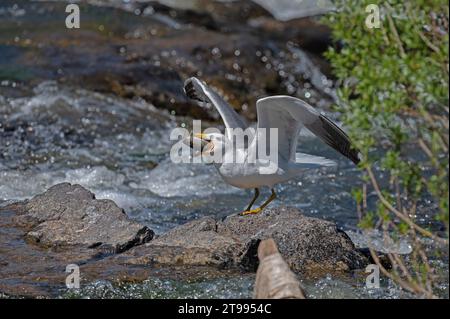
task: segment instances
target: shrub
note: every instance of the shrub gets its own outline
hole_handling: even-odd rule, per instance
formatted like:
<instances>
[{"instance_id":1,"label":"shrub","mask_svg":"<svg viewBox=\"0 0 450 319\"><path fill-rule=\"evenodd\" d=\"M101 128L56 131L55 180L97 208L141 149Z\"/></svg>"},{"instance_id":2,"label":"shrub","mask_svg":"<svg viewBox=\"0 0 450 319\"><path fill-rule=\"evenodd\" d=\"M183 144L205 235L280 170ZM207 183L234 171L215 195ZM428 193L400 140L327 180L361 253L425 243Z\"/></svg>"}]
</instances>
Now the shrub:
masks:
<instances>
[{"instance_id":1,"label":"shrub","mask_svg":"<svg viewBox=\"0 0 450 319\"><path fill-rule=\"evenodd\" d=\"M382 272L403 288L426 297L436 297L437 273L432 261L434 254L448 251L449 202L448 171L449 164L448 155L449 134L448 127L449 104L448 81L449 77L448 38L449 5L447 1L417 0L413 1L337 0L335 4L337 10L324 18L326 24L330 26L335 44L326 54L332 65L337 81L340 101L336 107L342 115L350 136L364 157L359 167L363 170L362 185L353 191L361 218L360 227L381 230L385 239L392 242L405 236L412 244L412 253L407 257L391 253L387 254L393 267L389 271L380 265ZM365 22L371 12L365 12L368 4L376 4L380 13L380 28L369 28ZM434 250L432 254L424 245L432 238ZM367 205L369 194L374 194L374 205ZM378 256L372 251L375 261Z\"/></svg>"}]
</instances>

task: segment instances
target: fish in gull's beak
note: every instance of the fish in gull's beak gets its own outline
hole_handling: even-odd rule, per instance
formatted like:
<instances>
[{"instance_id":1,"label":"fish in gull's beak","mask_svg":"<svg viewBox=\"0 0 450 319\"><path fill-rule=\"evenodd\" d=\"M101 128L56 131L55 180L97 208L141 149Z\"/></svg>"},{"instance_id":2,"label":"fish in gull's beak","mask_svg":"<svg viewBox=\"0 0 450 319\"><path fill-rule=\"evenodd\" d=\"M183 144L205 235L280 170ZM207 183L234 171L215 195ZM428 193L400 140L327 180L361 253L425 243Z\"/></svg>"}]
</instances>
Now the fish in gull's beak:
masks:
<instances>
[{"instance_id":1,"label":"fish in gull's beak","mask_svg":"<svg viewBox=\"0 0 450 319\"><path fill-rule=\"evenodd\" d=\"M199 133L195 133L197 134L190 134L184 138L183 143L193 149L196 148L200 150L210 142L210 141L209 137L205 134Z\"/></svg>"},{"instance_id":2,"label":"fish in gull's beak","mask_svg":"<svg viewBox=\"0 0 450 319\"><path fill-rule=\"evenodd\" d=\"M198 138L202 140L202 141L209 142L211 141L210 137L206 134L202 133L196 133L192 135L196 138Z\"/></svg>"}]
</instances>

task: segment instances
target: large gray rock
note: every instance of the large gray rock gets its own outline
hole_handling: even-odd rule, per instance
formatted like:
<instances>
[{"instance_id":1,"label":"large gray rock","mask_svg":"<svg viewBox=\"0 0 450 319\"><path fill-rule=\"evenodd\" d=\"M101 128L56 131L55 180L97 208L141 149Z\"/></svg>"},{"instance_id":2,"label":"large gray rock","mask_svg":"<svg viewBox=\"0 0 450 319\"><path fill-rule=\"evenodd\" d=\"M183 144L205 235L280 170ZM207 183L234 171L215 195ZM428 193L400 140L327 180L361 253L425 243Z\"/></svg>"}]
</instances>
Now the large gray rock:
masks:
<instances>
[{"instance_id":1,"label":"large gray rock","mask_svg":"<svg viewBox=\"0 0 450 319\"><path fill-rule=\"evenodd\" d=\"M138 249L133 249L118 257L126 263L135 264L151 264L197 266L214 266L222 268L236 264L236 248L243 252L244 250L240 241L229 234L219 234L217 231L217 222L212 218L206 217L182 225L160 236Z\"/></svg>"},{"instance_id":2,"label":"large gray rock","mask_svg":"<svg viewBox=\"0 0 450 319\"><path fill-rule=\"evenodd\" d=\"M283 257L292 269L297 272L310 271L315 272L319 270L328 271L334 271L358 269L366 266L368 261L362 254L357 251L350 238L333 223L328 221L304 216L296 208L283 207L274 209L269 209L258 215L251 216L247 219L234 215L229 217L222 222L218 224L218 233L230 232L248 247L256 252L257 247L251 244L269 238L274 239ZM252 255L254 261L257 255Z\"/></svg>"},{"instance_id":3,"label":"large gray rock","mask_svg":"<svg viewBox=\"0 0 450 319\"><path fill-rule=\"evenodd\" d=\"M220 222L208 217L193 221L174 229L143 246L137 247L128 251L118 258L126 258L126 263L137 264L195 265L209 265L227 268L236 267L246 270L255 271L258 264L257 248L260 241L269 238L273 238L278 246L281 254L292 269L297 272L316 274L326 272L336 272L362 268L369 262L354 246L351 240L344 232L339 230L334 223L323 220L303 216L297 209L283 207L265 210L262 214L246 216L233 215Z\"/></svg>"},{"instance_id":4,"label":"large gray rock","mask_svg":"<svg viewBox=\"0 0 450 319\"><path fill-rule=\"evenodd\" d=\"M142 281L151 276L181 279L201 278L206 275L223 277L227 274L245 271L255 271L258 265L257 250L260 241L270 237L274 239L283 257L293 271L304 273L304 277L320 275L330 272L339 272L363 267L368 263L367 259L356 250L350 239L331 222L303 216L298 210L291 208L278 208L268 209L258 215L244 216L232 215L221 221L208 217L184 224L154 239L153 232L148 228L128 219L123 210L110 200L97 200L92 193L80 186L64 183L53 186L45 192L29 200L0 208L0 292L15 296L52 296L64 287L67 264L76 264L80 266L83 284L96 280L129 281Z\"/></svg>"},{"instance_id":5,"label":"large gray rock","mask_svg":"<svg viewBox=\"0 0 450 319\"><path fill-rule=\"evenodd\" d=\"M22 204L19 215L14 219L18 224L27 228L26 238L30 241L46 246L81 245L86 247L99 248L114 253L122 252L131 247L150 241L153 237L153 231L129 219L123 210L110 200L101 200L95 199L95 195L79 185L72 185L68 183L64 183L53 186L43 193Z\"/></svg>"},{"instance_id":6,"label":"large gray rock","mask_svg":"<svg viewBox=\"0 0 450 319\"><path fill-rule=\"evenodd\" d=\"M77 264L80 268L82 284L98 280L142 281L151 276L152 269L148 267L134 268L125 266L114 261L115 253L123 252L131 247L145 243L153 238L153 232L146 227L128 219L123 210L110 200L97 200L93 194L79 185L63 183L54 186L45 192L29 200L12 204L0 208L0 294L31 297L58 296L61 290L65 288L66 266L70 264Z\"/></svg>"}]
</instances>

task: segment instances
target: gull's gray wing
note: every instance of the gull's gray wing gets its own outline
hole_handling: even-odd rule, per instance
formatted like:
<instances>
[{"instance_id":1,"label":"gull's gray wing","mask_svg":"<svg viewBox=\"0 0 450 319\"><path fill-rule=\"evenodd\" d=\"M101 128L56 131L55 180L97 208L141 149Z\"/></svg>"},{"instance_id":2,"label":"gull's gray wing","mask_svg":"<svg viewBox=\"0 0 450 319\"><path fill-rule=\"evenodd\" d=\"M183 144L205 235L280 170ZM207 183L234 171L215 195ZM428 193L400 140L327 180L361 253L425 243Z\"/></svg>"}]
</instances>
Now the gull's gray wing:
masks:
<instances>
[{"instance_id":1,"label":"gull's gray wing","mask_svg":"<svg viewBox=\"0 0 450 319\"><path fill-rule=\"evenodd\" d=\"M239 114L213 90L204 83L198 79L193 77L185 81L184 88L186 94L189 98L197 100L203 102L211 103L216 108L220 115L227 129L228 128L240 128L244 130L248 127L245 122Z\"/></svg>"},{"instance_id":2,"label":"gull's gray wing","mask_svg":"<svg viewBox=\"0 0 450 319\"><path fill-rule=\"evenodd\" d=\"M352 147L351 141L346 133L328 118L320 113L307 103L297 98L286 96L273 96L258 100L257 103L258 128L278 128L279 154L287 160L295 161L297 144L299 132L304 126L328 145L349 159L356 164L360 162L359 155L359 151Z\"/></svg>"}]
</instances>

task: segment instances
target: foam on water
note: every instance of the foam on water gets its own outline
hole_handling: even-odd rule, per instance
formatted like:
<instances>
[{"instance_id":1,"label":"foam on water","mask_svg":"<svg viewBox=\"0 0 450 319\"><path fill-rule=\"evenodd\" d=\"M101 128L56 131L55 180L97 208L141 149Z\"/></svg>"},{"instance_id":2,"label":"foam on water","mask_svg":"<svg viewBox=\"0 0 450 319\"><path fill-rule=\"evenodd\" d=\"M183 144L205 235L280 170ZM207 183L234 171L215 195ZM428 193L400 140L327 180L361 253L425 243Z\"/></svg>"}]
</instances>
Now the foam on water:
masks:
<instances>
[{"instance_id":1,"label":"foam on water","mask_svg":"<svg viewBox=\"0 0 450 319\"><path fill-rule=\"evenodd\" d=\"M4 166L14 169L22 169L42 163L50 163L54 166L73 167L88 166L93 164L118 167L127 166L132 162L145 166L152 161L157 161L159 155L167 153L173 143L166 138L175 124L172 117L166 112L158 110L144 101L135 101L113 98L109 96L84 90L62 87L53 82L44 82L34 89L34 96L7 99L0 104L0 131L2 138L0 154Z\"/></svg>"},{"instance_id":2,"label":"foam on water","mask_svg":"<svg viewBox=\"0 0 450 319\"><path fill-rule=\"evenodd\" d=\"M123 184L125 178L124 175L115 173L102 166L97 167L73 169L63 169L44 172L22 171L14 171L10 170L4 171L0 171L0 195L2 200L12 199L17 200L25 199L45 191L48 188L56 184L66 182L74 184L79 184L93 191L97 190L117 187Z\"/></svg>"},{"instance_id":3,"label":"foam on water","mask_svg":"<svg viewBox=\"0 0 450 319\"><path fill-rule=\"evenodd\" d=\"M227 184L220 177L214 166L200 163L193 164L187 163L173 163L169 158L162 162L153 170L141 177L141 182L135 187L146 188L160 196L165 197L181 197L190 196L202 197L209 196L213 194L233 194L240 190Z\"/></svg>"},{"instance_id":4,"label":"foam on water","mask_svg":"<svg viewBox=\"0 0 450 319\"><path fill-rule=\"evenodd\" d=\"M250 274L237 277L230 277L189 281L162 280L155 278L150 278L142 283L138 284L123 284L115 285L107 281L97 281L90 284L77 291L73 290L63 292L63 297L68 298L112 298L116 299L143 298L169 298L173 299L184 298L200 299L211 298L228 299L233 298L251 298L254 279L254 275Z\"/></svg>"}]
</instances>

